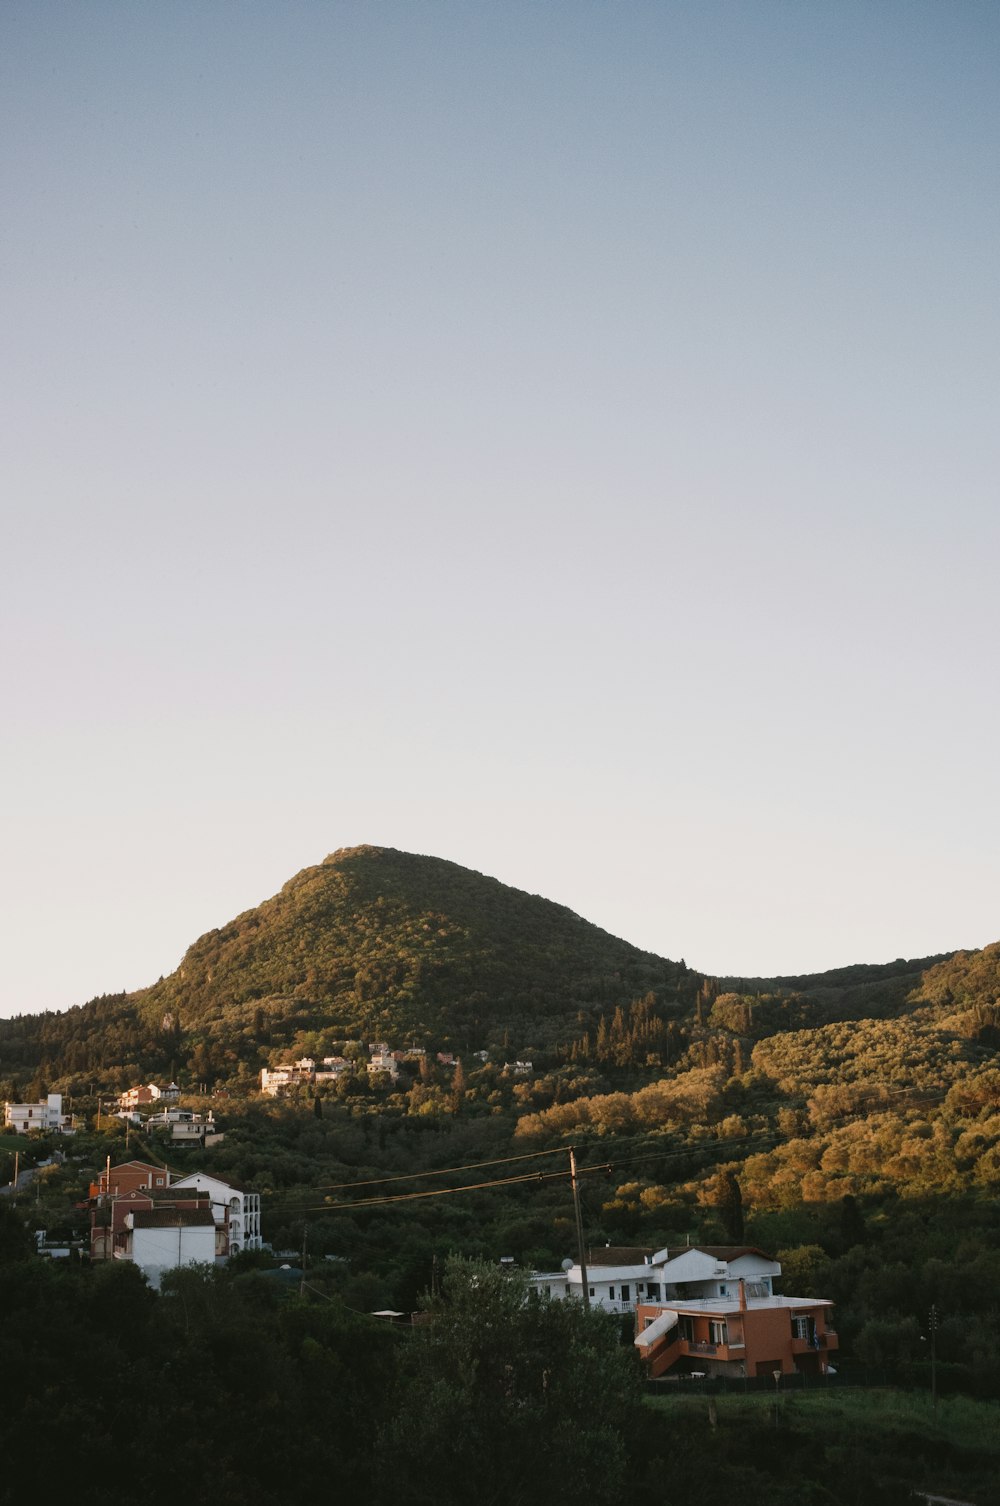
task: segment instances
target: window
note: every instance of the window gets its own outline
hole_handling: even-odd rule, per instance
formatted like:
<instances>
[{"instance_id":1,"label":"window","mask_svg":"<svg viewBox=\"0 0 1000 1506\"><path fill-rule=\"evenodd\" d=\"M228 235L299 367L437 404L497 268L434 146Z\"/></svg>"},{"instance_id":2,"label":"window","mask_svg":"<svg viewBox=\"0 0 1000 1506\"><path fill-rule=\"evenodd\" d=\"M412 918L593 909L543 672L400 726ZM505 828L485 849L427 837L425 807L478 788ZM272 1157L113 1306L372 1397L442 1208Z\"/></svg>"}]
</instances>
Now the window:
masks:
<instances>
[{"instance_id":1,"label":"window","mask_svg":"<svg viewBox=\"0 0 1000 1506\"><path fill-rule=\"evenodd\" d=\"M615 1290L613 1285L609 1285L608 1294L610 1300L615 1300Z\"/></svg>"},{"instance_id":2,"label":"window","mask_svg":"<svg viewBox=\"0 0 1000 1506\"><path fill-rule=\"evenodd\" d=\"M729 1293L728 1286L724 1283L720 1283L719 1292L720 1297L728 1297Z\"/></svg>"},{"instance_id":3,"label":"window","mask_svg":"<svg viewBox=\"0 0 1000 1506\"><path fill-rule=\"evenodd\" d=\"M592 1299L596 1294L595 1287L591 1286L590 1285L589 1289L589 1295Z\"/></svg>"},{"instance_id":4,"label":"window","mask_svg":"<svg viewBox=\"0 0 1000 1506\"><path fill-rule=\"evenodd\" d=\"M809 1340L812 1338L813 1326L813 1320L809 1317L794 1317L792 1320L792 1338Z\"/></svg>"},{"instance_id":5,"label":"window","mask_svg":"<svg viewBox=\"0 0 1000 1506\"><path fill-rule=\"evenodd\" d=\"M627 1285L622 1285L620 1295L622 1301L630 1301L630 1287Z\"/></svg>"},{"instance_id":6,"label":"window","mask_svg":"<svg viewBox=\"0 0 1000 1506\"><path fill-rule=\"evenodd\" d=\"M728 1341L727 1325L724 1321L710 1320L709 1327L710 1343L717 1345L725 1345Z\"/></svg>"},{"instance_id":7,"label":"window","mask_svg":"<svg viewBox=\"0 0 1000 1506\"><path fill-rule=\"evenodd\" d=\"M660 1292L660 1287L658 1283L647 1283L646 1289L648 1298L652 1300L659 1300Z\"/></svg>"}]
</instances>

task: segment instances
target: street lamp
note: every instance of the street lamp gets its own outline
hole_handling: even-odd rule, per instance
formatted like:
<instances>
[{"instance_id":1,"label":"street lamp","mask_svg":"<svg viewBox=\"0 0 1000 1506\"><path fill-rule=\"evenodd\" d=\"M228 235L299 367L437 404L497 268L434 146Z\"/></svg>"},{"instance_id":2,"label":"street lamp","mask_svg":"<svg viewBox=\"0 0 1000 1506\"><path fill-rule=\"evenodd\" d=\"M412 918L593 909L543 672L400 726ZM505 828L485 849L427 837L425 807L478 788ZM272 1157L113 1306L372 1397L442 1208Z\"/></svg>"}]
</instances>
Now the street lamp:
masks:
<instances>
[{"instance_id":1,"label":"street lamp","mask_svg":"<svg viewBox=\"0 0 1000 1506\"><path fill-rule=\"evenodd\" d=\"M774 1424L777 1431L779 1424L779 1406L780 1384L782 1373L781 1369L775 1369L772 1373L775 1383L776 1391L775 1410L774 1414L775 1420Z\"/></svg>"}]
</instances>

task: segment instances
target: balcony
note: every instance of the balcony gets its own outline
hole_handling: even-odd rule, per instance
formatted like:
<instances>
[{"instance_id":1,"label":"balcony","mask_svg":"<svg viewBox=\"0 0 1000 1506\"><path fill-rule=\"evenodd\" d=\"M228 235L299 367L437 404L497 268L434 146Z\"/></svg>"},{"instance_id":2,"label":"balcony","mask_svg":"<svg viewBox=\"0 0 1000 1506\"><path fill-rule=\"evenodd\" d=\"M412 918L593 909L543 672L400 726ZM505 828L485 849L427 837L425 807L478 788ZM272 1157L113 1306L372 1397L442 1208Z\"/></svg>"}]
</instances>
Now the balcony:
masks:
<instances>
[{"instance_id":1,"label":"balcony","mask_svg":"<svg viewBox=\"0 0 1000 1506\"><path fill-rule=\"evenodd\" d=\"M835 1349L839 1347L837 1334L831 1329L824 1332L819 1332L813 1337L803 1337L793 1336L791 1343L792 1354L814 1353L829 1349Z\"/></svg>"}]
</instances>

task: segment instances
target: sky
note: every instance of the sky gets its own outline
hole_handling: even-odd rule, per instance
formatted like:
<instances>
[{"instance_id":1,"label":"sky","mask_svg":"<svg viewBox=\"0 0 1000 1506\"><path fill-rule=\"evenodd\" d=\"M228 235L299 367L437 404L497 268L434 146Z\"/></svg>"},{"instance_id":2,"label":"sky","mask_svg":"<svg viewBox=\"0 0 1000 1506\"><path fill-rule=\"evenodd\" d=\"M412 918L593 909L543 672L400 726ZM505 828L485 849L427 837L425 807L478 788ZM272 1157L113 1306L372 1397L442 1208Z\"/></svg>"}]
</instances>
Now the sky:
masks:
<instances>
[{"instance_id":1,"label":"sky","mask_svg":"<svg viewBox=\"0 0 1000 1506\"><path fill-rule=\"evenodd\" d=\"M997 488L1000 7L975 0L688 0L684 3L444 0L5 1L0 11L4 433L0 442L0 1015L65 1007L171 973L187 946L334 850L367 842L442 856L559 902L628 941L717 975L775 975L976 947L1000 938L1000 509Z\"/></svg>"}]
</instances>

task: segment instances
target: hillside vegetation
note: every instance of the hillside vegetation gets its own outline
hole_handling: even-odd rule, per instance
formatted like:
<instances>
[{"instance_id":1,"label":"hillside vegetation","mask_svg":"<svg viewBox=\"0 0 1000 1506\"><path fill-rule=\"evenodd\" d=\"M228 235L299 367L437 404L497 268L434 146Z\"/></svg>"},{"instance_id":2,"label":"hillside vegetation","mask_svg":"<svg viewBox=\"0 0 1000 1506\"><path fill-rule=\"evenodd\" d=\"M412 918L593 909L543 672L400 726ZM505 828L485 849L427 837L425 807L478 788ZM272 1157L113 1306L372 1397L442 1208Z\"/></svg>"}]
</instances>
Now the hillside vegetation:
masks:
<instances>
[{"instance_id":1,"label":"hillside vegetation","mask_svg":"<svg viewBox=\"0 0 1000 1506\"><path fill-rule=\"evenodd\" d=\"M123 1125L96 1114L100 1094L169 1073L224 1121L224 1140L209 1150L131 1142L130 1154L161 1154L182 1170L204 1166L262 1193L265 1236L278 1248L301 1249L305 1229L323 1290L354 1308L412 1308L449 1252L554 1269L576 1247L563 1152L574 1144L581 1168L584 1225L589 1242L655 1246L749 1240L781 1256L787 1292L835 1300L845 1366L886 1367L896 1380L926 1383L925 1314L937 1304L940 1385L1000 1396L1000 1036L1000 944L943 958L849 967L814 977L717 980L627 946L560 907L442 861L364 847L336 855L293 879L277 896L192 945L176 973L136 995L99 998L76 1010L0 1023L0 1091L11 1097L63 1090L91 1129L73 1142L71 1163L39 1174L32 1217L72 1233L72 1206L107 1155L124 1158ZM337 1049L356 1053L350 1073L277 1102L259 1098L257 1070L288 1055ZM427 1044L427 1055L390 1074L368 1074L364 1041ZM461 1056L459 1068L437 1063L435 1048ZM531 1178L509 1182L507 1157Z\"/></svg>"},{"instance_id":2,"label":"hillside vegetation","mask_svg":"<svg viewBox=\"0 0 1000 1506\"><path fill-rule=\"evenodd\" d=\"M443 860L370 846L340 851L293 877L276 896L195 941L174 974L133 995L104 996L72 1010L0 1022L0 1076L89 1074L96 1080L113 1070L183 1073L186 1059L199 1042L211 1048L210 1062L233 1072L240 1062L254 1072L270 1053L295 1044L301 1032L325 1032L325 1038L376 1038L470 1049L509 1045L542 1048L570 1038L584 1019L610 1002L654 991L662 1007L678 1009L692 999L699 980L682 965L639 950L554 903Z\"/></svg>"}]
</instances>

